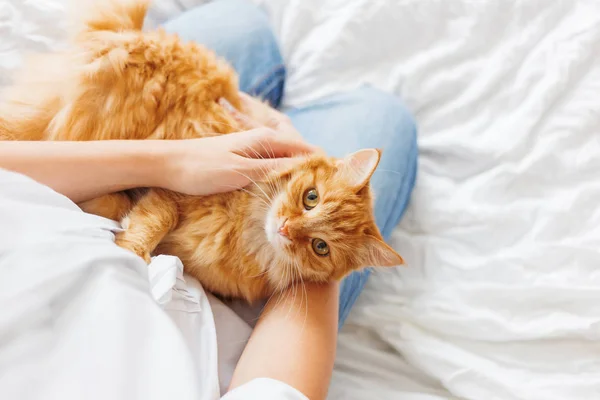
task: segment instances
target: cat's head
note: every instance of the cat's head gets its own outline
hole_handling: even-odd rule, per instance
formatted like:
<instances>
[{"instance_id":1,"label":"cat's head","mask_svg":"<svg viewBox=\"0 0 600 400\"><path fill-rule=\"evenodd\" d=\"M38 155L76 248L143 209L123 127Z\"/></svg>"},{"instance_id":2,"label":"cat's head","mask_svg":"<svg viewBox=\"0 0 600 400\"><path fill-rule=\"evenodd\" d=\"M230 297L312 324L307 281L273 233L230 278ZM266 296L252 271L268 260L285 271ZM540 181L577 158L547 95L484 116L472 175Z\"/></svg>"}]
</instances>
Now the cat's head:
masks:
<instances>
[{"instance_id":1,"label":"cat's head","mask_svg":"<svg viewBox=\"0 0 600 400\"><path fill-rule=\"evenodd\" d=\"M275 264L269 272L270 280L283 282L300 279L314 281L326 281L340 278L357 269L373 266L378 267L395 266L403 263L402 258L384 242L375 222L372 197L369 181L379 162L380 152L374 149L365 149L353 153L342 159L334 159L320 155L311 156L273 181L280 189L273 199L265 217L264 228L266 238L274 253Z\"/></svg>"}]
</instances>

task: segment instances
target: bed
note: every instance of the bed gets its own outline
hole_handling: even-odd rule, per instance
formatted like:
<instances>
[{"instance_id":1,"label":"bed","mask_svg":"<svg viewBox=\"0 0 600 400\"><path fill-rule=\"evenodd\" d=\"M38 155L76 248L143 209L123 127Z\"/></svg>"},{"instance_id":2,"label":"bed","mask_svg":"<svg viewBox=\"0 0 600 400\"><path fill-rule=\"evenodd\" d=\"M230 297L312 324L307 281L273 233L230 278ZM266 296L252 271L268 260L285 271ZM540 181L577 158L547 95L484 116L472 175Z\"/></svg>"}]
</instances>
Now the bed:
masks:
<instances>
[{"instance_id":1,"label":"bed","mask_svg":"<svg viewBox=\"0 0 600 400\"><path fill-rule=\"evenodd\" d=\"M600 2L553 0L256 0L269 14L289 68L285 99L289 106L301 105L319 97L368 83L400 96L414 113L419 125L419 174L410 207L393 235L393 244L407 260L408 267L390 271L376 271L341 333L330 400L387 399L420 400L458 399L481 400L551 400L600 399L600 7ZM0 85L8 83L7 73L19 67L24 50L46 50L59 47L64 39L66 0L0 0ZM155 25L203 1L197 0L156 0L147 24Z\"/></svg>"}]
</instances>

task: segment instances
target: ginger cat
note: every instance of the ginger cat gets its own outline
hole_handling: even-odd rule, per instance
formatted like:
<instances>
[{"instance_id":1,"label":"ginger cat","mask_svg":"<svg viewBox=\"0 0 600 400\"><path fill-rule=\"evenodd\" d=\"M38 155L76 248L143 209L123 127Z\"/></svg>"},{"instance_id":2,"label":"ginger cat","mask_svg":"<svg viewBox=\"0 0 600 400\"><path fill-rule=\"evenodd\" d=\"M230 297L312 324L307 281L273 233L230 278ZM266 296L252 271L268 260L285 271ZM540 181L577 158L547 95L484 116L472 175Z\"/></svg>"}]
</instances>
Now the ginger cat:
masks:
<instances>
[{"instance_id":1,"label":"ginger cat","mask_svg":"<svg viewBox=\"0 0 600 400\"><path fill-rule=\"evenodd\" d=\"M151 254L172 254L182 259L186 272L197 278L206 289L226 297L240 297L249 301L264 298L296 281L326 281L340 278L357 269L370 266L391 266L402 264L402 258L383 241L374 219L369 180L379 161L379 150L365 149L340 160L313 154L289 170L268 175L264 180L242 190L202 197L187 196L156 188L109 194L80 205L85 211L122 221L124 231L117 234L116 243L149 261ZM69 50L63 53L39 55L28 64L0 106L0 140L190 139L234 132L243 128L217 101L222 97L239 110L240 102L236 76L232 68L201 45L182 42L177 36L160 31L141 32L149 0L106 0L92 11L76 34Z\"/></svg>"}]
</instances>

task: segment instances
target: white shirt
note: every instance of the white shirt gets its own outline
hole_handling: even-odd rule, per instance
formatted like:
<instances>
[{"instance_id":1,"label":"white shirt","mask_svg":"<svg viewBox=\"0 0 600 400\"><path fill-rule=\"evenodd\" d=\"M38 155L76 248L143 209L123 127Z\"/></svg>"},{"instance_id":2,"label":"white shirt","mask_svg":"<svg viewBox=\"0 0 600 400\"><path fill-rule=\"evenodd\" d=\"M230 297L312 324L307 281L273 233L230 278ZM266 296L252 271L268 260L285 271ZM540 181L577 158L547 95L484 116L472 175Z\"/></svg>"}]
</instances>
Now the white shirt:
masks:
<instances>
[{"instance_id":1,"label":"white shirt","mask_svg":"<svg viewBox=\"0 0 600 400\"><path fill-rule=\"evenodd\" d=\"M21 175L0 170L0 399L139 399L216 400L263 399L298 400L307 398L289 385L270 379L257 379L223 395L251 330L250 326L216 298L206 294L196 280L183 275L181 262L175 257L159 256L148 266L138 257L114 245L114 232L121 228L116 222L84 213L67 198Z\"/></svg>"}]
</instances>

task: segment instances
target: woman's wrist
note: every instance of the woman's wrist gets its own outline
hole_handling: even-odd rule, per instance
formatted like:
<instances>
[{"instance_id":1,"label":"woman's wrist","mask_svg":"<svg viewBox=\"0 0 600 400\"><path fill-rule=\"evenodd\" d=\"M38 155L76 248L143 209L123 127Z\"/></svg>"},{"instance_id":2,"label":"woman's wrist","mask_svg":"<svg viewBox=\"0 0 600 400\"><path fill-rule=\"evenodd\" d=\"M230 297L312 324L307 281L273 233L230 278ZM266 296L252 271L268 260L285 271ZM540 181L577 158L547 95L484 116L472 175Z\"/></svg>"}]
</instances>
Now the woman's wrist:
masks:
<instances>
[{"instance_id":1,"label":"woman's wrist","mask_svg":"<svg viewBox=\"0 0 600 400\"><path fill-rule=\"evenodd\" d=\"M286 301L291 302L297 307L308 307L314 304L322 307L331 305L332 310L336 311L338 307L339 291L339 281L333 281L325 283L318 283L312 282L298 283L284 290L281 294L277 295L286 299ZM277 297L276 301L269 302L266 309L273 308L283 308L287 312L287 306L281 306L282 301ZM303 291L304 300L297 295L298 291Z\"/></svg>"},{"instance_id":2,"label":"woman's wrist","mask_svg":"<svg viewBox=\"0 0 600 400\"><path fill-rule=\"evenodd\" d=\"M145 140L141 141L125 141L133 147L126 146L123 150L124 171L129 178L130 186L133 181L133 187L155 187L167 189L173 189L173 181L179 178L183 171L181 166L183 157L182 148L185 148L185 141L179 140Z\"/></svg>"},{"instance_id":3,"label":"woman's wrist","mask_svg":"<svg viewBox=\"0 0 600 400\"><path fill-rule=\"evenodd\" d=\"M154 187L167 188L169 179L176 173L174 163L177 158L176 147L174 141L148 140L144 141L135 141L140 145L131 158L131 171L137 187Z\"/></svg>"},{"instance_id":4,"label":"woman's wrist","mask_svg":"<svg viewBox=\"0 0 600 400\"><path fill-rule=\"evenodd\" d=\"M125 140L121 141L107 141L85 142L86 150L81 153L86 154L90 163L96 164L98 169L103 169L112 183L110 192L141 187L162 187L165 173L164 169L168 158L166 146L161 146L161 141L144 141ZM70 160L75 165L80 163L76 160Z\"/></svg>"},{"instance_id":5,"label":"woman's wrist","mask_svg":"<svg viewBox=\"0 0 600 400\"><path fill-rule=\"evenodd\" d=\"M262 314L235 370L230 387L232 389L260 377L267 377L284 382L304 393L309 399L325 399L333 368L337 338L339 282L331 282L326 284L306 283L305 287L290 288L270 300Z\"/></svg>"}]
</instances>

